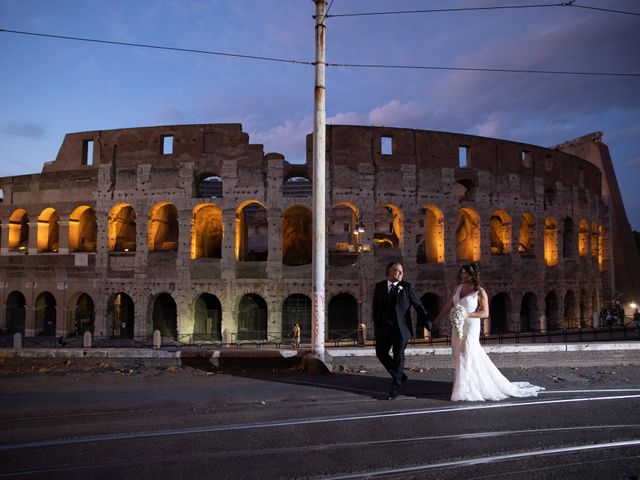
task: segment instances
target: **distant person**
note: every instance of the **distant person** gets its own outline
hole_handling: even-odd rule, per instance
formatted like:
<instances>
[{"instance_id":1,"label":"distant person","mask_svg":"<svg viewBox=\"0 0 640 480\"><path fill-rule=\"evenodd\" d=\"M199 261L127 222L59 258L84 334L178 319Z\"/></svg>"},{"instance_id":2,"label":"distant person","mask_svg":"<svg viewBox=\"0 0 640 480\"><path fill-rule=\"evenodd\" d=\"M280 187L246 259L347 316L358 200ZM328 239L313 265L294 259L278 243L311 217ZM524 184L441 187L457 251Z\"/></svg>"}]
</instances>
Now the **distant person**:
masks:
<instances>
[{"instance_id":1,"label":"distant person","mask_svg":"<svg viewBox=\"0 0 640 480\"><path fill-rule=\"evenodd\" d=\"M460 283L456 288L450 301L443 309L438 318L448 315L452 323L451 342L455 371L455 380L451 400L456 401L470 401L499 400L509 397L524 397L537 396L538 391L545 389L525 382L511 382L503 376L490 359L480 344L479 337L482 320L489 315L487 292L480 286L478 266L470 263L462 266L459 272Z\"/></svg>"},{"instance_id":2,"label":"distant person","mask_svg":"<svg viewBox=\"0 0 640 480\"><path fill-rule=\"evenodd\" d=\"M410 312L411 305L420 314L424 315L427 330L432 330L431 321L415 290L410 283L402 281L403 275L403 265L397 262L388 265L386 271L387 278L377 283L374 289L372 311L376 352L376 356L391 376L392 380L389 392L386 398L390 400L395 399L399 394L399 389L407 378L404 372L405 354L406 345L413 334Z\"/></svg>"},{"instance_id":3,"label":"distant person","mask_svg":"<svg viewBox=\"0 0 640 480\"><path fill-rule=\"evenodd\" d=\"M633 320L637 328L640 328L640 313L638 309L637 307L633 315Z\"/></svg>"},{"instance_id":4,"label":"distant person","mask_svg":"<svg viewBox=\"0 0 640 480\"><path fill-rule=\"evenodd\" d=\"M295 323L292 329L291 334L291 341L292 345L296 348L299 348L300 346L301 333L301 329L298 323Z\"/></svg>"}]
</instances>

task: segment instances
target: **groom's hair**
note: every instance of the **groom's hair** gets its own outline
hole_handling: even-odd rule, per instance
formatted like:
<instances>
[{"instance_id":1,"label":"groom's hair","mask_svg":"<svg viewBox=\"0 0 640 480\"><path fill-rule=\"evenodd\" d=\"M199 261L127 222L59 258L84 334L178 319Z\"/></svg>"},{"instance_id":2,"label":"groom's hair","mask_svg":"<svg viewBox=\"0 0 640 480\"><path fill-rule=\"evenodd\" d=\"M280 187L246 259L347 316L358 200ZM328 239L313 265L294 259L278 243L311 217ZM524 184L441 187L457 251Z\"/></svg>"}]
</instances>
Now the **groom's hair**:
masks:
<instances>
[{"instance_id":1,"label":"groom's hair","mask_svg":"<svg viewBox=\"0 0 640 480\"><path fill-rule=\"evenodd\" d=\"M396 261L395 261L387 264L385 272L386 272L386 275L388 275L391 268L395 266L399 266L402 267L402 265L400 262Z\"/></svg>"}]
</instances>

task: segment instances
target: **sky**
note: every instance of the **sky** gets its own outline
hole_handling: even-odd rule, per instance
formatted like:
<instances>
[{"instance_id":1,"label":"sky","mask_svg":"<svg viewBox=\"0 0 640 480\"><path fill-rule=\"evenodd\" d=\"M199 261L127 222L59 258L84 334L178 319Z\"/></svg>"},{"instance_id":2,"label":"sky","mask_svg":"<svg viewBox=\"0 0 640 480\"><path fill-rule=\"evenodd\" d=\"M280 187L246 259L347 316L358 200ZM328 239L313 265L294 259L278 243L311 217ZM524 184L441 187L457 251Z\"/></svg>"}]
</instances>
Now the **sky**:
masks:
<instances>
[{"instance_id":1,"label":"sky","mask_svg":"<svg viewBox=\"0 0 640 480\"><path fill-rule=\"evenodd\" d=\"M292 163L305 161L305 136L312 132L314 66L310 65L93 43L0 32L0 176L40 173L45 162L54 160L66 133L172 124L241 123L252 143L263 144L266 152L280 152ZM457 70L393 69L328 66L326 104L328 123L388 126L465 133L551 146L597 131L604 132L603 140L609 147L631 227L640 230L640 77L505 73ZM332 0L327 23L327 62L338 64L370 64L640 74L640 16L575 7L510 8L389 15L337 16L346 13L550 4L553 0ZM0 29L314 62L314 2L305 0L0 0ZM574 5L640 13L638 0L576 0Z\"/></svg>"}]
</instances>

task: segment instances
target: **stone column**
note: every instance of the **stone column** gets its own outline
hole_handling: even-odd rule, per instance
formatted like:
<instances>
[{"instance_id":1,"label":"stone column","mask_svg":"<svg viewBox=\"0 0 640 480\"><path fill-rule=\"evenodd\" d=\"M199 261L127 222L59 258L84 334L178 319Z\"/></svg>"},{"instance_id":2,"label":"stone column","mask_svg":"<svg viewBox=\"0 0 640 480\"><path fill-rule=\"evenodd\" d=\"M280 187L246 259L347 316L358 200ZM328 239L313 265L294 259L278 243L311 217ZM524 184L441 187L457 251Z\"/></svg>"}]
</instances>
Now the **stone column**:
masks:
<instances>
[{"instance_id":1,"label":"stone column","mask_svg":"<svg viewBox=\"0 0 640 480\"><path fill-rule=\"evenodd\" d=\"M280 210L277 208L269 208L267 211L268 235L268 249L267 272L267 277L270 279L278 280L282 278L283 271L282 258L282 218Z\"/></svg>"},{"instance_id":2,"label":"stone column","mask_svg":"<svg viewBox=\"0 0 640 480\"><path fill-rule=\"evenodd\" d=\"M237 263L235 254L236 220L236 213L234 208L222 208L223 235L221 249L221 278L225 280L234 280L236 277L236 269Z\"/></svg>"},{"instance_id":3,"label":"stone column","mask_svg":"<svg viewBox=\"0 0 640 480\"><path fill-rule=\"evenodd\" d=\"M3 222L0 226L0 255L7 255L9 252L9 224Z\"/></svg>"},{"instance_id":4,"label":"stone column","mask_svg":"<svg viewBox=\"0 0 640 480\"><path fill-rule=\"evenodd\" d=\"M69 215L61 215L58 222L59 227L58 246L58 253L67 255L70 251L69 246Z\"/></svg>"},{"instance_id":5,"label":"stone column","mask_svg":"<svg viewBox=\"0 0 640 480\"><path fill-rule=\"evenodd\" d=\"M27 254L34 255L38 253L37 243L38 223L37 219L28 222L29 232L28 243L28 247Z\"/></svg>"}]
</instances>

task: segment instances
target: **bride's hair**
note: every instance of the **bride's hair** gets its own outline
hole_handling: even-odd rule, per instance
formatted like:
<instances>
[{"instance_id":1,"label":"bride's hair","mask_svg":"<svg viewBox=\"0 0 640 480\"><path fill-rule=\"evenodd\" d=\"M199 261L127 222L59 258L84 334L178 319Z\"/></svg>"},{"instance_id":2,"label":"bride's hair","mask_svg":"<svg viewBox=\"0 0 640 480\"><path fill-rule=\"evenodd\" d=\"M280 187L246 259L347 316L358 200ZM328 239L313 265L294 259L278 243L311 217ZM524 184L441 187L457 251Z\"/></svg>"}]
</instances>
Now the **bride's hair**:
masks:
<instances>
[{"instance_id":1,"label":"bride's hair","mask_svg":"<svg viewBox=\"0 0 640 480\"><path fill-rule=\"evenodd\" d=\"M459 271L460 274L463 271L470 275L475 289L479 289L479 265L476 263L463 264Z\"/></svg>"}]
</instances>

